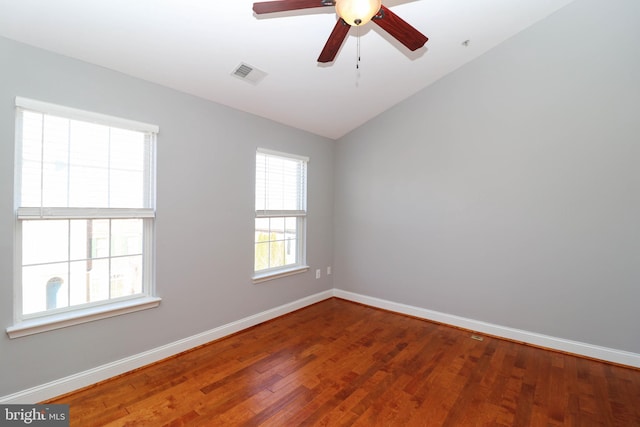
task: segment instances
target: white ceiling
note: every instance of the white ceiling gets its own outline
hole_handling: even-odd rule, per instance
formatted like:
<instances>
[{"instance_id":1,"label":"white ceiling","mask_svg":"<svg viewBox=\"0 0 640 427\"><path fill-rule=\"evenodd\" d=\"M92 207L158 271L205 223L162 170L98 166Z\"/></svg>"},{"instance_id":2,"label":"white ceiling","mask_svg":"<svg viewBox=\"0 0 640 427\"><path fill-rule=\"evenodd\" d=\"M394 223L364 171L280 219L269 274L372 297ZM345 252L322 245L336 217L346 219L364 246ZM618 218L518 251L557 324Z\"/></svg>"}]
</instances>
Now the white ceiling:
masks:
<instances>
[{"instance_id":1,"label":"white ceiling","mask_svg":"<svg viewBox=\"0 0 640 427\"><path fill-rule=\"evenodd\" d=\"M315 62L337 20L334 9L330 7L263 15L259 18L252 13L252 0L0 0L0 36L15 40L115 70L333 139L340 137L522 30L574 0L383 0L383 4L429 38L427 45L415 52L410 52L372 22L360 28L361 66L356 70L357 44L356 29L352 28L334 63L321 65ZM233 77L232 73L241 62L268 73L260 83L254 84ZM467 47L462 44L466 40L471 40Z\"/></svg>"}]
</instances>

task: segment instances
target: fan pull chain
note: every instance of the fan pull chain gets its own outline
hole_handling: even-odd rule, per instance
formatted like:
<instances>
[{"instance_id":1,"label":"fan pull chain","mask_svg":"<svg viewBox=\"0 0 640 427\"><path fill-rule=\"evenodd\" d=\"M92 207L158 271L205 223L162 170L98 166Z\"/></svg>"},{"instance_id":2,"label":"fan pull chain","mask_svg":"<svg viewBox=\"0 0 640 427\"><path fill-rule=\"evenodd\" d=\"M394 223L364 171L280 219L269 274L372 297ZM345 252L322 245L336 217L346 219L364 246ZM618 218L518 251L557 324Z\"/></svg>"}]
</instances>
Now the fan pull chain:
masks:
<instances>
[{"instance_id":1,"label":"fan pull chain","mask_svg":"<svg viewBox=\"0 0 640 427\"><path fill-rule=\"evenodd\" d=\"M359 69L359 64L361 59L360 52L360 35L359 26L356 27L357 39L357 56L356 69Z\"/></svg>"}]
</instances>

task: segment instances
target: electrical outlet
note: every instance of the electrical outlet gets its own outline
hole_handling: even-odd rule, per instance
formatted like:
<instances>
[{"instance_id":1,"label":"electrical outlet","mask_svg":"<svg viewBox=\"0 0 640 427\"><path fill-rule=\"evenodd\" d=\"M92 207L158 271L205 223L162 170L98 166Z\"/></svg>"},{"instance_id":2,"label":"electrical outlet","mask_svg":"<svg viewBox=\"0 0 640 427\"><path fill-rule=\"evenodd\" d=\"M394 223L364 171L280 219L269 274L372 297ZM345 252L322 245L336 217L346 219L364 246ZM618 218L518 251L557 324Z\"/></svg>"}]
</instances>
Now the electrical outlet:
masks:
<instances>
[{"instance_id":1,"label":"electrical outlet","mask_svg":"<svg viewBox=\"0 0 640 427\"><path fill-rule=\"evenodd\" d=\"M331 275L332 270L331 266L328 266L326 270L326 274L329 275Z\"/></svg>"},{"instance_id":2,"label":"electrical outlet","mask_svg":"<svg viewBox=\"0 0 640 427\"><path fill-rule=\"evenodd\" d=\"M321 276L321 271L320 269L316 269L316 279L319 279Z\"/></svg>"}]
</instances>

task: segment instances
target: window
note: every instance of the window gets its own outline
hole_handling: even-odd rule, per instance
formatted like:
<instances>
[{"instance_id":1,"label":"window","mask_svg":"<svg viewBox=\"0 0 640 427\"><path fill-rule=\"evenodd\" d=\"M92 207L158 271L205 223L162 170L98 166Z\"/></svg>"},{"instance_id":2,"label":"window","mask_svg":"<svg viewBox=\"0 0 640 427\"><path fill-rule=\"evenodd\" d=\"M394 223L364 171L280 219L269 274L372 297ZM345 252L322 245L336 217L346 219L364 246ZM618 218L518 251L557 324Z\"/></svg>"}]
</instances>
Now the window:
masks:
<instances>
[{"instance_id":1,"label":"window","mask_svg":"<svg viewBox=\"0 0 640 427\"><path fill-rule=\"evenodd\" d=\"M307 270L305 255L306 203L306 184L307 158L262 149L258 149L256 156L255 220L255 250L254 281L258 282Z\"/></svg>"},{"instance_id":2,"label":"window","mask_svg":"<svg viewBox=\"0 0 640 427\"><path fill-rule=\"evenodd\" d=\"M76 323L158 305L159 299L153 297L153 239L155 208L155 140L158 129L154 126L17 97L15 202L16 208L16 325L8 330L10 336L20 336L68 325L69 319L78 318Z\"/></svg>"}]
</instances>

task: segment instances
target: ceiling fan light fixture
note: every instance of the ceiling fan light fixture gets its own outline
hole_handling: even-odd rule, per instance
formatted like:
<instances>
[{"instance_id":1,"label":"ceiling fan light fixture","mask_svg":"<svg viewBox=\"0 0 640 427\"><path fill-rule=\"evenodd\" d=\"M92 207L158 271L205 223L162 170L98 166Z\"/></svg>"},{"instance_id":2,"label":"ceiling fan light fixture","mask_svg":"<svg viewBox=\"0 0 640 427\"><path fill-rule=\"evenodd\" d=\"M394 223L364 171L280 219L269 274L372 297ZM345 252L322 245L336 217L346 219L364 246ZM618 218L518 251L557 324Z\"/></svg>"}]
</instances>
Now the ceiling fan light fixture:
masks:
<instances>
[{"instance_id":1,"label":"ceiling fan light fixture","mask_svg":"<svg viewBox=\"0 0 640 427\"><path fill-rule=\"evenodd\" d=\"M370 21L377 13L381 7L381 0L336 0L336 6L335 6L337 14L348 24L352 26L358 26L363 25Z\"/></svg>"}]
</instances>

